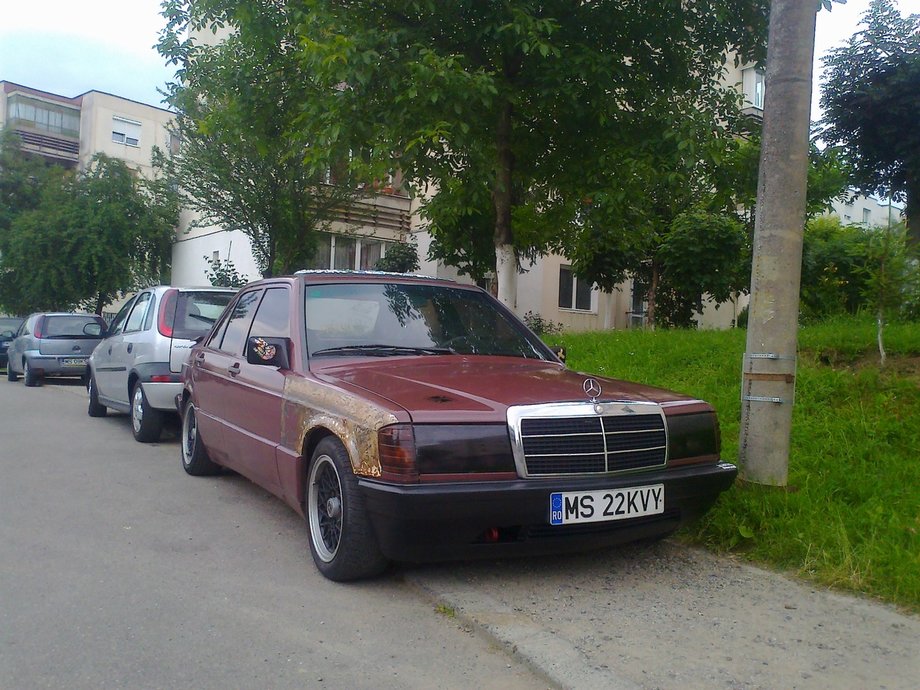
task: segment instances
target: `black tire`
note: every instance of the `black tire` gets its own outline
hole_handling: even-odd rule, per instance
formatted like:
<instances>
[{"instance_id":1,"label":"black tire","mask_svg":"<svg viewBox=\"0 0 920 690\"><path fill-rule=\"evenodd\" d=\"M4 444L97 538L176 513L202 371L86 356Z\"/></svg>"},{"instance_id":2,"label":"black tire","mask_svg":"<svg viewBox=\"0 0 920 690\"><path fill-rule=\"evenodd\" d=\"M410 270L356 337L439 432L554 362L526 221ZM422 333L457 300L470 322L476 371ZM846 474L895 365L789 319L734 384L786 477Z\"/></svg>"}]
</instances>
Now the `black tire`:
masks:
<instances>
[{"instance_id":1,"label":"black tire","mask_svg":"<svg viewBox=\"0 0 920 690\"><path fill-rule=\"evenodd\" d=\"M132 431L135 439L140 442L153 442L159 440L163 426L163 416L161 411L150 407L145 395L140 381L137 381L133 389L131 400L131 413Z\"/></svg>"},{"instance_id":2,"label":"black tire","mask_svg":"<svg viewBox=\"0 0 920 690\"><path fill-rule=\"evenodd\" d=\"M40 378L32 367L27 359L23 362L23 375L24 385L28 387L35 387L40 385Z\"/></svg>"},{"instance_id":3,"label":"black tire","mask_svg":"<svg viewBox=\"0 0 920 690\"><path fill-rule=\"evenodd\" d=\"M317 569L328 579L340 582L370 577L381 574L389 563L380 550L369 519L347 451L335 437L328 437L321 440L312 456L307 474L306 495L306 520L309 532L311 553Z\"/></svg>"},{"instance_id":4,"label":"black tire","mask_svg":"<svg viewBox=\"0 0 920 690\"><path fill-rule=\"evenodd\" d=\"M17 374L13 371L9 362L7 364L7 380L11 382L16 382L19 378Z\"/></svg>"},{"instance_id":5,"label":"black tire","mask_svg":"<svg viewBox=\"0 0 920 690\"><path fill-rule=\"evenodd\" d=\"M221 470L220 466L210 460L206 448L203 443L198 432L196 408L190 398L185 404L182 417L181 448L181 455L182 465L187 474L194 476L205 476L218 474Z\"/></svg>"},{"instance_id":6,"label":"black tire","mask_svg":"<svg viewBox=\"0 0 920 690\"><path fill-rule=\"evenodd\" d=\"M99 402L96 382L93 375L90 373L87 385L88 393L88 415L95 418L107 416L107 408Z\"/></svg>"}]
</instances>

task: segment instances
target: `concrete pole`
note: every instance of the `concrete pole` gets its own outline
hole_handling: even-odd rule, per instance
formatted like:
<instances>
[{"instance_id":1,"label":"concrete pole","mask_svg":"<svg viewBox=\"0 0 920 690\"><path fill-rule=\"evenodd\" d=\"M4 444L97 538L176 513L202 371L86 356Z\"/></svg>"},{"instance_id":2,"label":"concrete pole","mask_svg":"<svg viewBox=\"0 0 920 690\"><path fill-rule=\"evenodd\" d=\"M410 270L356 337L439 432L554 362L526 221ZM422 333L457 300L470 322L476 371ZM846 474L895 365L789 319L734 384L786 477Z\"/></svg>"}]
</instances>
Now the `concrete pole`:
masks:
<instances>
[{"instance_id":1,"label":"concrete pole","mask_svg":"<svg viewBox=\"0 0 920 690\"><path fill-rule=\"evenodd\" d=\"M805 217L813 59L817 8L821 4L814 0L773 0L771 4L762 142L755 227L748 329L742 372L742 404L739 456L743 478L750 482L782 486L787 483L791 425L795 386L798 314L803 237Z\"/></svg>"}]
</instances>

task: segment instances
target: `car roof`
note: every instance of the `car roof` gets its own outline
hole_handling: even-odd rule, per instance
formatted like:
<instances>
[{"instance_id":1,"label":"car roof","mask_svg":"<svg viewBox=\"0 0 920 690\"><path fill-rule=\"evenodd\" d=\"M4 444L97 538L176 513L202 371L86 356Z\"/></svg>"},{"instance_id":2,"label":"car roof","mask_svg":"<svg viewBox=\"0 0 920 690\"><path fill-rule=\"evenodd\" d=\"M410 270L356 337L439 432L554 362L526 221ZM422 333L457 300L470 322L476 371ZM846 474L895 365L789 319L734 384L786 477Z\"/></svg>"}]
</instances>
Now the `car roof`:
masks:
<instances>
[{"instance_id":1,"label":"car roof","mask_svg":"<svg viewBox=\"0 0 920 690\"><path fill-rule=\"evenodd\" d=\"M238 288L234 288L208 285L196 286L183 286L161 285L156 285L144 289L160 292L172 289L182 292L197 291L234 292L238 291ZM144 290L139 290L136 292L141 292Z\"/></svg>"},{"instance_id":2,"label":"car roof","mask_svg":"<svg viewBox=\"0 0 920 690\"><path fill-rule=\"evenodd\" d=\"M348 283L359 282L377 284L394 283L435 284L443 286L478 289L478 287L466 285L447 279L416 274L375 271L318 270L306 270L297 272L293 277L303 280L307 284Z\"/></svg>"},{"instance_id":3,"label":"car roof","mask_svg":"<svg viewBox=\"0 0 920 690\"><path fill-rule=\"evenodd\" d=\"M74 316L98 318L103 318L97 314L82 312L36 312L32 314L31 313L29 318L36 316L52 317L63 316Z\"/></svg>"}]
</instances>

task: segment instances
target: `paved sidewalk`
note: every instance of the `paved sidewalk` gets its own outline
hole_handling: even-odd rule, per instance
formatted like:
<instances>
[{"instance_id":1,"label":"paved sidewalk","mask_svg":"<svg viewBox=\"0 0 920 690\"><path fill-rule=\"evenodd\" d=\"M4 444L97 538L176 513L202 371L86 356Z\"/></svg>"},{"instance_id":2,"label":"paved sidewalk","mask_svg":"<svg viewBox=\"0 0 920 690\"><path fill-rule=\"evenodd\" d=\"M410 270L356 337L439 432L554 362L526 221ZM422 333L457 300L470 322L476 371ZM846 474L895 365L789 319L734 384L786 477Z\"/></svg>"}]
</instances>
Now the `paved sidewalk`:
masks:
<instances>
[{"instance_id":1,"label":"paved sidewalk","mask_svg":"<svg viewBox=\"0 0 920 690\"><path fill-rule=\"evenodd\" d=\"M644 548L632 546L616 551L569 557L423 566L406 570L406 577L461 619L523 658L555 684L566 688L785 689L822 690L829 688L916 690L920 685L920 619L869 600L833 593L781 575L668 542Z\"/></svg>"}]
</instances>

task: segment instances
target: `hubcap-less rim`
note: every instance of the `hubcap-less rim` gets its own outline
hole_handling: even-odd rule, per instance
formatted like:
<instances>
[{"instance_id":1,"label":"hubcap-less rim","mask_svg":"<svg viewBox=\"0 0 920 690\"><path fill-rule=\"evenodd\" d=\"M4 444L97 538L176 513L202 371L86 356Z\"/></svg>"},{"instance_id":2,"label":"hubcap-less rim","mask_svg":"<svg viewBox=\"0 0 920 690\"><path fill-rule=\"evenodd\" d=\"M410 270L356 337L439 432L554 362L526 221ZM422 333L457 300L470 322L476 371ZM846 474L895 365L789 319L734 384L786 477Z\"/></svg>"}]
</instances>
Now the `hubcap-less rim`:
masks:
<instances>
[{"instance_id":1,"label":"hubcap-less rim","mask_svg":"<svg viewBox=\"0 0 920 690\"><path fill-rule=\"evenodd\" d=\"M324 562L330 562L335 556L341 539L343 514L342 507L342 492L339 477L331 458L327 455L322 455L316 459L311 469L309 481L309 497L308 501L311 539L317 553Z\"/></svg>"},{"instance_id":2,"label":"hubcap-less rim","mask_svg":"<svg viewBox=\"0 0 920 690\"><path fill-rule=\"evenodd\" d=\"M190 404L187 409L183 422L184 428L182 450L183 448L183 460L187 466L189 465L194 454L195 446L197 439L197 424L194 407Z\"/></svg>"},{"instance_id":3,"label":"hubcap-less rim","mask_svg":"<svg viewBox=\"0 0 920 690\"><path fill-rule=\"evenodd\" d=\"M143 420L143 393L141 387L138 385L135 389L133 398L132 411L132 421L135 432L139 433Z\"/></svg>"}]
</instances>

